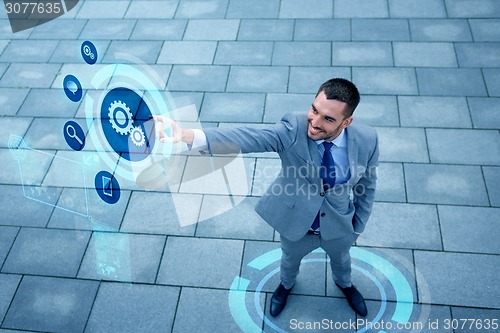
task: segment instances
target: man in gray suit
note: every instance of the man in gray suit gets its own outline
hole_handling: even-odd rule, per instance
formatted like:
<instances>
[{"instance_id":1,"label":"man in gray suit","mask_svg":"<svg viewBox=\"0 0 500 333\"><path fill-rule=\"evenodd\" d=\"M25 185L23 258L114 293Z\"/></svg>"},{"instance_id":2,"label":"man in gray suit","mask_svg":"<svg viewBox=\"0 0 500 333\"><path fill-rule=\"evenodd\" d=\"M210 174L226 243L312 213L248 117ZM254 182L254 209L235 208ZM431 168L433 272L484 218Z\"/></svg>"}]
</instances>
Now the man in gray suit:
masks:
<instances>
[{"instance_id":1,"label":"man in gray suit","mask_svg":"<svg viewBox=\"0 0 500 333\"><path fill-rule=\"evenodd\" d=\"M282 254L281 263L281 282L271 298L270 314L276 317L284 308L289 294L296 280L302 258L320 246L329 255L334 281L344 294L353 310L363 317L368 314L362 294L351 284L351 264L349 252L350 247L364 230L372 209L376 182L376 170L379 155L377 134L374 129L367 126L353 124L352 115L359 102L359 92L351 81L335 78L322 84L307 114L286 114L275 126L265 129L243 127L234 129L208 128L203 131L182 129L173 121L163 117L156 117L158 134L161 141L184 142L193 147L215 154L262 152L278 152L282 162L282 170L257 204L255 210L263 219L280 233ZM174 129L170 138L163 130L167 122Z\"/></svg>"}]
</instances>

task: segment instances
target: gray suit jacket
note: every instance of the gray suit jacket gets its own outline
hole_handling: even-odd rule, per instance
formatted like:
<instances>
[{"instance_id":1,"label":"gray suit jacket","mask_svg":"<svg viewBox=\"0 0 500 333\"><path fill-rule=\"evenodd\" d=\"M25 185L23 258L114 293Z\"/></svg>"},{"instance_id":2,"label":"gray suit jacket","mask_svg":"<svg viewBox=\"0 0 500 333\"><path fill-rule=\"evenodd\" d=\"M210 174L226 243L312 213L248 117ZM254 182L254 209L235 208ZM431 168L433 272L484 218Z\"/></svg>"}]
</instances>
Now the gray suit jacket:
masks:
<instances>
[{"instance_id":1,"label":"gray suit jacket","mask_svg":"<svg viewBox=\"0 0 500 333\"><path fill-rule=\"evenodd\" d=\"M355 232L362 233L372 210L377 176L376 171L379 155L377 133L372 127L352 124L346 128L348 157L350 166L350 179L344 184L338 184L326 191L323 190L322 180L318 173L321 165L317 144L307 136L307 119L305 114L287 114L277 124L267 129L259 129L244 127L232 129L214 128L204 129L211 154L224 154L274 151L278 153L282 162L282 169L277 177L257 204L255 210L261 217L284 237L293 241L302 238L310 228L318 212L324 213L320 221L321 237L326 240L339 238Z\"/></svg>"}]
</instances>

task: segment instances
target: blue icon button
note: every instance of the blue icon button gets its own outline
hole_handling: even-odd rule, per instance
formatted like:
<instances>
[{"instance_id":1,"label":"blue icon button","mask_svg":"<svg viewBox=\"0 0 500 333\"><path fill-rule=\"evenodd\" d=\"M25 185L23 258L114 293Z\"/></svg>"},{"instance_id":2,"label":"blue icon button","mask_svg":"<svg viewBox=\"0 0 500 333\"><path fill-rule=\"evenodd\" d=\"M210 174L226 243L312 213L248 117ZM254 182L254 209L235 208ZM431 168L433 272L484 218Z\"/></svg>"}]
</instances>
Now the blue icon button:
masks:
<instances>
[{"instance_id":1,"label":"blue icon button","mask_svg":"<svg viewBox=\"0 0 500 333\"><path fill-rule=\"evenodd\" d=\"M135 92L127 88L115 88L107 93L102 103L101 110L101 123L103 131L107 141L111 147L120 157L132 162L142 161L148 157L154 148L155 136L154 121L151 121L152 114L146 102Z\"/></svg>"},{"instance_id":2,"label":"blue icon button","mask_svg":"<svg viewBox=\"0 0 500 333\"><path fill-rule=\"evenodd\" d=\"M91 65L95 64L97 60L98 57L97 50L93 43L89 41L85 41L82 43L81 50L81 54L85 62Z\"/></svg>"},{"instance_id":3,"label":"blue icon button","mask_svg":"<svg viewBox=\"0 0 500 333\"><path fill-rule=\"evenodd\" d=\"M106 171L100 171L95 178L95 188L97 193L101 199L105 202L109 204L114 204L118 202L120 198L120 187L118 182L116 178L110 173Z\"/></svg>"},{"instance_id":4,"label":"blue icon button","mask_svg":"<svg viewBox=\"0 0 500 333\"><path fill-rule=\"evenodd\" d=\"M83 130L80 125L73 121L67 121L64 126L64 137L67 143L73 150L78 151L82 150L85 145L85 134Z\"/></svg>"},{"instance_id":5,"label":"blue icon button","mask_svg":"<svg viewBox=\"0 0 500 333\"><path fill-rule=\"evenodd\" d=\"M63 85L64 91L66 95L71 101L76 102L80 101L82 97L83 93L82 87L81 84L78 79L74 76L70 74L64 78Z\"/></svg>"}]
</instances>

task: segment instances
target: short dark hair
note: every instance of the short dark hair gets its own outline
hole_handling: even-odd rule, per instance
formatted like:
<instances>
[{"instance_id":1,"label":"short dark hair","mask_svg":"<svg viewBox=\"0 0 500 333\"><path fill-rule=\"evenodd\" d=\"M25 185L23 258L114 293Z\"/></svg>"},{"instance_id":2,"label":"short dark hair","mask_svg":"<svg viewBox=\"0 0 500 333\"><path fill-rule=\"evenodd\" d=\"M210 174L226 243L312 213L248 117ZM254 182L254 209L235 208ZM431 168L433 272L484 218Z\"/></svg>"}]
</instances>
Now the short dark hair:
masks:
<instances>
[{"instance_id":1,"label":"short dark hair","mask_svg":"<svg viewBox=\"0 0 500 333\"><path fill-rule=\"evenodd\" d=\"M327 99L332 99L347 103L347 107L344 113L345 118L351 117L360 100L360 96L359 92L357 88L351 81L341 78L332 78L321 85L317 92L316 97L323 91L325 94Z\"/></svg>"}]
</instances>

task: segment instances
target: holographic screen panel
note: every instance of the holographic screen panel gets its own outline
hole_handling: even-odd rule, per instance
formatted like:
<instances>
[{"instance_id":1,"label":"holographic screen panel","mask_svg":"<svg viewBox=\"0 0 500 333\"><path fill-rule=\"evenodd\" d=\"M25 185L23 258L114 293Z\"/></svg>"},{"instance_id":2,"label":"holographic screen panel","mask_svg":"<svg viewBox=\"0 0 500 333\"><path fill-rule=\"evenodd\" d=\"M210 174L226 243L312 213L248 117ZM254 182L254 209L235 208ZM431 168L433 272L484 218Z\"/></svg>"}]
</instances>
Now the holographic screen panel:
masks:
<instances>
[{"instance_id":1,"label":"holographic screen panel","mask_svg":"<svg viewBox=\"0 0 500 333\"><path fill-rule=\"evenodd\" d=\"M23 193L26 198L84 217L92 219L92 210L89 204L89 189L92 190L93 184L90 180L93 176L94 169L98 162L92 155L81 155L77 152L61 151L56 153L43 151L30 148L25 143L22 137L11 135L9 142L9 149L13 158L17 161L21 178ZM80 190L80 195L76 196L60 196L61 188L67 188ZM49 161L50 167L48 170L38 170L45 167L46 163L40 161ZM104 222L94 219L94 222L99 222L95 227L105 226Z\"/></svg>"}]
</instances>

